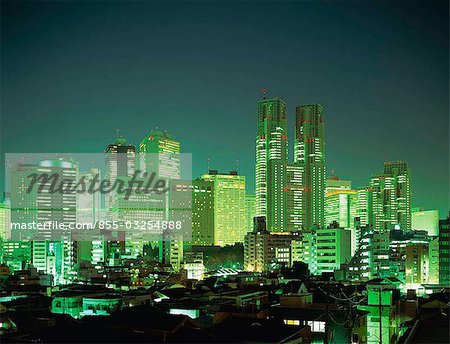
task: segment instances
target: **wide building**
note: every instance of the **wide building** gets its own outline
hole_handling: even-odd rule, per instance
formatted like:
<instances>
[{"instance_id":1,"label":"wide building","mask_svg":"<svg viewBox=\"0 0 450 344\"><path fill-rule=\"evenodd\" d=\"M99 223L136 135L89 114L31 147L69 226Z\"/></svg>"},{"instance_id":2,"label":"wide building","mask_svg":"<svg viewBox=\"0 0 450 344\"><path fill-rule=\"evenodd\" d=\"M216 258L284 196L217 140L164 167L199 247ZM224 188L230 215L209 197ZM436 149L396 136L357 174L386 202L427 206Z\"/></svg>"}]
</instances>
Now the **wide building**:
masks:
<instances>
[{"instance_id":1,"label":"wide building","mask_svg":"<svg viewBox=\"0 0 450 344\"><path fill-rule=\"evenodd\" d=\"M439 231L439 210L422 210L419 208L412 208L412 230L426 230L430 236L437 236Z\"/></svg>"}]
</instances>

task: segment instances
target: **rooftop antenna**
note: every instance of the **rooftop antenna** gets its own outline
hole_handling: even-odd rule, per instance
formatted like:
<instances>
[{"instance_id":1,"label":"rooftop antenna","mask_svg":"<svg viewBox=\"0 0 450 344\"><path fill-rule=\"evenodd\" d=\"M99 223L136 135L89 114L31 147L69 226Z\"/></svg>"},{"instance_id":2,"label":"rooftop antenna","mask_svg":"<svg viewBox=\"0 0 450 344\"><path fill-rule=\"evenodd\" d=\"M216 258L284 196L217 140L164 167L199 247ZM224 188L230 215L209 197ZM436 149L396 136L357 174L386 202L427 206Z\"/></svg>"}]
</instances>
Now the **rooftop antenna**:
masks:
<instances>
[{"instance_id":1,"label":"rooftop antenna","mask_svg":"<svg viewBox=\"0 0 450 344\"><path fill-rule=\"evenodd\" d=\"M116 138L117 140L120 136L119 130L117 127L116 132Z\"/></svg>"},{"instance_id":2,"label":"rooftop antenna","mask_svg":"<svg viewBox=\"0 0 450 344\"><path fill-rule=\"evenodd\" d=\"M209 174L210 166L210 158L208 158L207 161L207 168Z\"/></svg>"},{"instance_id":3,"label":"rooftop antenna","mask_svg":"<svg viewBox=\"0 0 450 344\"><path fill-rule=\"evenodd\" d=\"M267 89L263 88L262 90L261 88L262 99L266 99Z\"/></svg>"},{"instance_id":4,"label":"rooftop antenna","mask_svg":"<svg viewBox=\"0 0 450 344\"><path fill-rule=\"evenodd\" d=\"M236 172L239 172L239 159L236 159Z\"/></svg>"}]
</instances>

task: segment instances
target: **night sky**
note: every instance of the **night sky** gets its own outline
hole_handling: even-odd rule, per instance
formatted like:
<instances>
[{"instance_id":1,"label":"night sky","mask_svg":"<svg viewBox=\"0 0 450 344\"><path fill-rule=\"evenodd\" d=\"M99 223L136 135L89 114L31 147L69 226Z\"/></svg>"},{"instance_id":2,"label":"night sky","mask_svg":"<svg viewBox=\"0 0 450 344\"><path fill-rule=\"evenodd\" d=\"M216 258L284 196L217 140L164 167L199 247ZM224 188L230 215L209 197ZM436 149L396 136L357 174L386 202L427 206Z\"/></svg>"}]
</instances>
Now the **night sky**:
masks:
<instances>
[{"instance_id":1,"label":"night sky","mask_svg":"<svg viewBox=\"0 0 450 344\"><path fill-rule=\"evenodd\" d=\"M352 179L355 187L366 185L371 175L382 171L384 161L404 159L412 166L413 206L440 210L442 218L449 210L449 96L448 3L444 1L412 2L272 2L133 2L58 2L2 2L1 51L1 154L13 152L103 152L107 144L114 141L117 127L129 141L138 144L147 131L157 127L170 131L181 143L183 152L193 154L193 175L198 176L207 171L209 157L211 168L227 171L234 169L239 159L239 172L247 176L248 190L253 190L256 128L256 104L262 88L268 89L268 96L281 96L288 104L289 140L291 156L294 130L295 105L316 102L325 107L326 155L328 169L343 179Z\"/></svg>"}]
</instances>

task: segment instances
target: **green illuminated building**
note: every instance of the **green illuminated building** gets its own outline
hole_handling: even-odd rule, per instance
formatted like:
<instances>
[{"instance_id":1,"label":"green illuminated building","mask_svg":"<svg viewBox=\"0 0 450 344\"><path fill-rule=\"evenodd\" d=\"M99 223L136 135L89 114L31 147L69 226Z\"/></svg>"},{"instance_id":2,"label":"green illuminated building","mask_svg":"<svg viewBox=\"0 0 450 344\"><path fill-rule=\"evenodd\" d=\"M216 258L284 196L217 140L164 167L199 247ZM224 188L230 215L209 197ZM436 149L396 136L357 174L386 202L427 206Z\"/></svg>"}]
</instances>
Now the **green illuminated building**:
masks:
<instances>
[{"instance_id":1,"label":"green illuminated building","mask_svg":"<svg viewBox=\"0 0 450 344\"><path fill-rule=\"evenodd\" d=\"M246 223L245 192L245 177L238 175L238 172L232 171L228 174L222 174L214 170L210 170L208 174L203 175L202 180L213 182L214 204L214 245L223 246L229 244L242 243L247 232Z\"/></svg>"},{"instance_id":2,"label":"green illuminated building","mask_svg":"<svg viewBox=\"0 0 450 344\"><path fill-rule=\"evenodd\" d=\"M140 170L147 172L149 176L152 172L156 173L157 178L176 179L180 179L180 142L174 139L170 133L156 130L152 130L143 138L139 146L139 150Z\"/></svg>"},{"instance_id":3,"label":"green illuminated building","mask_svg":"<svg viewBox=\"0 0 450 344\"><path fill-rule=\"evenodd\" d=\"M439 221L439 283L445 285L450 285L450 226L449 228L450 220L450 215L447 218Z\"/></svg>"},{"instance_id":4,"label":"green illuminated building","mask_svg":"<svg viewBox=\"0 0 450 344\"><path fill-rule=\"evenodd\" d=\"M256 215L256 206L255 195L253 194L246 194L245 197L246 220L246 228L247 232L252 231L253 227L253 219Z\"/></svg>"},{"instance_id":5,"label":"green illuminated building","mask_svg":"<svg viewBox=\"0 0 450 344\"><path fill-rule=\"evenodd\" d=\"M214 232L215 226L214 221L215 217L214 198L214 180L205 180L197 179L192 182L193 190L192 200L193 204L192 209L192 243L195 245L205 246L214 245Z\"/></svg>"},{"instance_id":6,"label":"green illuminated building","mask_svg":"<svg viewBox=\"0 0 450 344\"><path fill-rule=\"evenodd\" d=\"M303 179L304 187L304 196L303 209L304 213L303 226L305 230L316 228L325 228L325 177L324 132L323 107L318 104L312 104L308 105L301 105L296 107L296 121L294 151L294 162L299 163L304 167L304 175Z\"/></svg>"},{"instance_id":7,"label":"green illuminated building","mask_svg":"<svg viewBox=\"0 0 450 344\"><path fill-rule=\"evenodd\" d=\"M335 177L332 179L327 179L326 184L327 182L325 201L325 221L327 226L334 222L338 223L340 227L347 228L354 228L354 218L356 217L357 201L357 191L351 189L351 181L346 181L338 179Z\"/></svg>"},{"instance_id":8,"label":"green illuminated building","mask_svg":"<svg viewBox=\"0 0 450 344\"><path fill-rule=\"evenodd\" d=\"M60 186L62 182L76 184L78 176L78 163L69 159L42 160L37 164L19 164L11 167L11 223L60 223L64 228L41 227L25 233L17 230L11 230L12 240L21 240L32 237L33 242L31 246L31 264L40 271L44 271L53 274L57 283L67 283L76 277L76 269L78 257L77 250L77 243L73 241L70 231L69 225L77 222L77 194L75 190L60 192L50 192L54 181L50 178L32 187L30 192L26 192L32 180L28 176L34 173L51 176L55 173L58 178L54 185L56 189Z\"/></svg>"},{"instance_id":9,"label":"green illuminated building","mask_svg":"<svg viewBox=\"0 0 450 344\"><path fill-rule=\"evenodd\" d=\"M439 228L439 210L422 210L419 208L412 208L412 230L426 230L430 236L437 236Z\"/></svg>"},{"instance_id":10,"label":"green illuminated building","mask_svg":"<svg viewBox=\"0 0 450 344\"><path fill-rule=\"evenodd\" d=\"M391 344L397 342L402 333L401 320L399 313L400 293L399 288L401 282L394 278L378 278L368 282L367 286L368 298L367 304L358 306L358 310L368 311L367 322L367 344Z\"/></svg>"},{"instance_id":11,"label":"green illuminated building","mask_svg":"<svg viewBox=\"0 0 450 344\"><path fill-rule=\"evenodd\" d=\"M370 187L360 187L357 191L356 215L359 219L361 226L372 225L373 217L373 208L372 204L373 194L373 189Z\"/></svg>"},{"instance_id":12,"label":"green illuminated building","mask_svg":"<svg viewBox=\"0 0 450 344\"><path fill-rule=\"evenodd\" d=\"M351 231L345 228L339 227L335 221L332 225L325 229L321 228L316 231L316 243L317 269L318 273L327 272L331 272L339 269L341 265L350 261L351 257Z\"/></svg>"},{"instance_id":13,"label":"green illuminated building","mask_svg":"<svg viewBox=\"0 0 450 344\"><path fill-rule=\"evenodd\" d=\"M256 187L255 191L256 207L256 216L266 216L267 222L267 230L272 231L286 231L286 195L285 191L286 181L287 147L286 118L286 105L284 101L278 97L273 99L263 99L258 102L258 117L256 145L256 166L255 177Z\"/></svg>"},{"instance_id":14,"label":"green illuminated building","mask_svg":"<svg viewBox=\"0 0 450 344\"><path fill-rule=\"evenodd\" d=\"M372 198L372 213L374 230L379 231L387 231L394 228L407 229L411 229L411 185L410 170L407 163L400 161L385 162L383 174L372 176L371 183L371 189L373 189Z\"/></svg>"},{"instance_id":15,"label":"green illuminated building","mask_svg":"<svg viewBox=\"0 0 450 344\"><path fill-rule=\"evenodd\" d=\"M288 163L286 170L286 219L286 227L288 231L301 231L304 223L304 207L303 209L305 195L303 182L304 172L304 166L298 162L296 163Z\"/></svg>"}]
</instances>

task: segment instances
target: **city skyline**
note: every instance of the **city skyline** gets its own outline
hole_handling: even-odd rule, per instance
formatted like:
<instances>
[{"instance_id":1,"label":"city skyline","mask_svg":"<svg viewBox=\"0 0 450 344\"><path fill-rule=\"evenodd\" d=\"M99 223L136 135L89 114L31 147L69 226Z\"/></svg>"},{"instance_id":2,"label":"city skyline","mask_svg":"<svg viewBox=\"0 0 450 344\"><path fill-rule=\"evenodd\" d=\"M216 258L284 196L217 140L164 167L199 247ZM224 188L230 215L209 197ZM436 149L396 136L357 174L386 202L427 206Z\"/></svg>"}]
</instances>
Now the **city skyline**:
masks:
<instances>
[{"instance_id":1,"label":"city skyline","mask_svg":"<svg viewBox=\"0 0 450 344\"><path fill-rule=\"evenodd\" d=\"M337 6L332 4L262 4L248 12L250 4L239 4L243 9L235 19L241 24L240 35L230 27L232 11L222 4L182 5L173 13L174 26L170 29L152 13L168 13L164 4L143 4L144 9L138 16L136 7L121 8L120 3L104 7L93 4L40 4L36 17L27 17L36 4L18 4L6 3L1 5L8 15L3 23L2 82L6 86L2 92L2 153L43 151L102 152L114 137L117 128L135 146L148 131L158 126L171 132L181 143L183 152L193 153L193 176L202 176L209 167L224 171L235 169L239 159L239 173L246 176L249 192L254 188L254 148L256 103L261 88L268 88L268 97L281 96L287 104L287 135L290 160L293 153L295 106L318 102L325 108L327 169L343 179L352 179L354 186L367 186L373 173L382 173L380 164L385 161L403 160L408 162L412 170L413 206L440 210L441 218L448 210L448 121L447 114L448 94L446 36L441 29L445 19L442 3L416 3L406 8L398 4L358 4ZM278 55L268 52L262 58L257 52L258 43L265 51L275 40L290 53ZM180 16L185 10L194 19L209 13L212 19L191 26ZM286 26L258 25L252 28L242 23L259 23L257 18L272 19L276 24L286 17ZM295 27L288 11L302 7L300 16L306 23ZM118 27L107 32L100 24L109 24L108 18L119 18ZM90 59L88 53L100 53L98 61L110 55L109 63L101 64ZM225 35L222 24L231 29L232 42L219 42ZM255 30L261 30L261 37L247 47L245 38L254 36ZM185 63L183 69L169 70L165 61ZM63 21L67 36L63 39L54 27ZM312 31L307 30L307 19L322 24ZM167 41L179 42L179 51L171 49ZM192 34L180 39L179 33L187 27ZM120 30L130 24L128 17L136 18L131 30ZM193 46L205 54L192 57ZM200 33L204 24L208 24L211 33ZM427 112L432 112L432 120L422 120ZM340 58L330 67L328 58ZM17 54L24 48L31 54ZM386 31L378 24L381 17ZM90 39L84 35L90 29Z\"/></svg>"}]
</instances>

